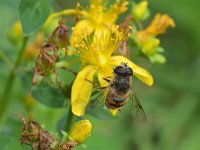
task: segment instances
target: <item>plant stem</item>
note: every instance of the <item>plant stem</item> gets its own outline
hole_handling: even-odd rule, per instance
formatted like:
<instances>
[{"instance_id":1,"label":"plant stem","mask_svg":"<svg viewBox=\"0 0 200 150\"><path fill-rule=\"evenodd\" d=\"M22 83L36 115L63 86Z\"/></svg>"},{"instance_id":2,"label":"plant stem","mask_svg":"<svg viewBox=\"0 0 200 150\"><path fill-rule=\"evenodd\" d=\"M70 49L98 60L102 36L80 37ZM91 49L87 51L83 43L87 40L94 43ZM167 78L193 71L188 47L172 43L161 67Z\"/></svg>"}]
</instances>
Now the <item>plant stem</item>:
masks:
<instances>
[{"instance_id":1,"label":"plant stem","mask_svg":"<svg viewBox=\"0 0 200 150\"><path fill-rule=\"evenodd\" d=\"M54 13L49 16L48 20L50 20L57 17L62 16L71 15L78 14L82 15L85 13L79 10L73 9L67 9L62 11L56 12Z\"/></svg>"},{"instance_id":2,"label":"plant stem","mask_svg":"<svg viewBox=\"0 0 200 150\"><path fill-rule=\"evenodd\" d=\"M9 100L12 90L14 82L16 76L15 75L16 71L18 68L22 59L22 58L25 48L26 45L28 40L28 37L24 37L22 45L18 55L15 63L12 70L11 71L6 82L3 94L0 100L0 122L1 124L3 115L7 108L9 104Z\"/></svg>"},{"instance_id":3,"label":"plant stem","mask_svg":"<svg viewBox=\"0 0 200 150\"><path fill-rule=\"evenodd\" d=\"M71 110L71 106L70 105L69 110L67 116L66 124L65 125L64 130L69 133L69 131L72 125L75 118L75 116L72 112Z\"/></svg>"},{"instance_id":4,"label":"plant stem","mask_svg":"<svg viewBox=\"0 0 200 150\"><path fill-rule=\"evenodd\" d=\"M7 63L7 65L9 68L10 70L13 66L13 65L11 61L6 55L3 51L0 51L0 59L2 59L3 60L6 65Z\"/></svg>"}]
</instances>

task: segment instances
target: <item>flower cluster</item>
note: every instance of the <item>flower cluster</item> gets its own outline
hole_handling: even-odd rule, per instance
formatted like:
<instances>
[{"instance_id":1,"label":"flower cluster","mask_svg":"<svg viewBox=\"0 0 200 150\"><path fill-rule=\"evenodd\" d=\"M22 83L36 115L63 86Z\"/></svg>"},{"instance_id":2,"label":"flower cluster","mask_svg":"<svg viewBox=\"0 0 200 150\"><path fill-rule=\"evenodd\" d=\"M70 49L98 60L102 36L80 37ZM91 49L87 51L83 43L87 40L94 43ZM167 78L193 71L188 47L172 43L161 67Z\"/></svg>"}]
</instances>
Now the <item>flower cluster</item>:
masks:
<instances>
[{"instance_id":1,"label":"flower cluster","mask_svg":"<svg viewBox=\"0 0 200 150\"><path fill-rule=\"evenodd\" d=\"M72 87L72 112L78 116L82 116L85 108L89 101L91 95L92 89L92 84L86 80L93 81L94 74L97 74L99 83L103 87L109 84L102 78L104 77L113 76L113 68L119 65L123 62L127 62L129 66L133 69L135 76L145 83L150 86L153 84L153 79L150 73L145 70L123 56L117 55L112 55L117 49L120 43L127 38L128 35L124 34L118 30L118 26L113 26L115 27L107 28L108 32L102 32L102 36L100 37L93 34L88 35L83 38L81 44L75 44L76 50L80 57L83 62L84 66L77 75Z\"/></svg>"},{"instance_id":2,"label":"flower cluster","mask_svg":"<svg viewBox=\"0 0 200 150\"><path fill-rule=\"evenodd\" d=\"M164 63L166 60L164 56L159 53L164 51L162 47L160 47L160 40L156 37L160 34L161 34L165 33L167 28L170 27L175 27L175 24L173 20L167 15L158 13L154 18L149 26L144 29L140 29L136 30L133 36L133 39L143 54L147 56L153 64L155 62L160 63ZM148 17L147 1L143 1L133 7L133 20L135 17L137 22L139 19L139 21L144 19Z\"/></svg>"},{"instance_id":3,"label":"flower cluster","mask_svg":"<svg viewBox=\"0 0 200 150\"><path fill-rule=\"evenodd\" d=\"M104 79L107 77L113 78L114 74L113 69L123 63L131 69L132 69L133 75L145 84L152 87L154 81L152 75L147 70L133 62L130 56L123 55L121 51L128 51L129 54L133 54L138 48L140 53L151 62L165 63L165 57L159 53L164 50L160 47L160 41L157 36L166 32L167 27L175 27L175 24L172 18L165 14L157 14L148 27L144 28L141 26L142 22L149 17L150 13L147 1L141 1L139 4L131 3L132 9L128 10L129 1L116 0L115 3L108 6L108 2L101 0L90 0L90 3L87 9L82 9L78 3L77 8L73 9L65 10L51 14L42 28L43 29L49 25L54 23L57 18L62 17L62 20L49 37L45 44L41 44L41 41L44 42L44 37L40 38L39 33L28 48L29 49L34 49L37 45L37 50L40 49L35 65L33 81L33 85L37 86L38 82L37 80L38 76L47 77L55 73L59 81L57 83L67 97L71 99L70 106L71 112L76 116L84 116L87 107L91 100L91 96L93 92L95 83L101 88L106 87L110 84ZM81 120L74 125L69 132L69 137L74 140L67 141L67 143L61 143L51 135L45 131L37 124L30 120L29 122L24 121L24 131L22 137L22 143L29 142L34 146L32 139L28 139L32 134L37 137L37 145L42 141L41 137L38 137L38 133L47 135L46 136L48 142L49 139L57 141L57 147L72 143L71 147L83 142L90 133L92 126L88 120ZM65 71L69 71L75 75L74 80L68 86L70 89L71 94L66 92L66 86L62 86L65 81L58 77L56 72L58 68L64 69ZM76 72L69 67L73 67L71 63L66 60L69 58L74 58L70 56L78 57L79 65L78 72ZM77 18L73 26L66 26L66 23L63 18L66 15L73 15ZM21 31L18 22L13 28L18 32L11 37L17 37L21 36L17 33ZM119 15L127 11L128 15L124 17L120 23L119 19ZM31 125L31 128L36 128L36 130L31 130L31 134L27 132L27 127ZM115 109L110 111L114 117L119 109ZM63 50L64 56L60 58L59 50ZM42 45L38 48L38 42ZM135 45L128 44L131 42L135 44Z\"/></svg>"},{"instance_id":4,"label":"flower cluster","mask_svg":"<svg viewBox=\"0 0 200 150\"><path fill-rule=\"evenodd\" d=\"M128 2L126 1L123 2L119 0L114 3L116 4L111 5L107 10L105 6L107 4L101 0L91 0L90 3L89 9L87 10L83 10L82 12L82 16L81 20L77 22L74 28L74 33L72 33L71 42L73 46L74 42L74 41L76 37L76 34L73 34L78 32L83 35L86 30L88 33L95 32L96 35L101 37L103 31L104 33L108 31L108 26L110 26L114 24L120 14L126 11L127 9Z\"/></svg>"}]
</instances>

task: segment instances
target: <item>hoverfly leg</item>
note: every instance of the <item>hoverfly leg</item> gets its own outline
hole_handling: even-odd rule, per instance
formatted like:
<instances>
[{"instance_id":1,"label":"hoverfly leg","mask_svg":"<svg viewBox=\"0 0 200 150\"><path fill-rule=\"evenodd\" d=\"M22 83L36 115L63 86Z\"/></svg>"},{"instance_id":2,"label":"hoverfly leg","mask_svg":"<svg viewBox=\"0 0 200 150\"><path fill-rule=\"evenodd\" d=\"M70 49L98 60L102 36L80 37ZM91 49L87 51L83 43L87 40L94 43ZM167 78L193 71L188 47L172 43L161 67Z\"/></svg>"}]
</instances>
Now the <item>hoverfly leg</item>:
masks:
<instances>
[{"instance_id":1,"label":"hoverfly leg","mask_svg":"<svg viewBox=\"0 0 200 150\"><path fill-rule=\"evenodd\" d=\"M84 79L87 81L91 83L94 87L94 88L98 89L99 87L97 84L92 81L91 81L87 79Z\"/></svg>"},{"instance_id":2,"label":"hoverfly leg","mask_svg":"<svg viewBox=\"0 0 200 150\"><path fill-rule=\"evenodd\" d=\"M109 83L111 82L111 80L107 78L112 78L110 77L103 77L103 79Z\"/></svg>"},{"instance_id":3,"label":"hoverfly leg","mask_svg":"<svg viewBox=\"0 0 200 150\"><path fill-rule=\"evenodd\" d=\"M103 78L110 78L111 80L112 76L106 76Z\"/></svg>"},{"instance_id":4,"label":"hoverfly leg","mask_svg":"<svg viewBox=\"0 0 200 150\"><path fill-rule=\"evenodd\" d=\"M91 85L92 83L95 89L99 89L102 90L106 88L108 86L102 87L98 86L97 84L87 79L84 79L87 81L91 83Z\"/></svg>"}]
</instances>

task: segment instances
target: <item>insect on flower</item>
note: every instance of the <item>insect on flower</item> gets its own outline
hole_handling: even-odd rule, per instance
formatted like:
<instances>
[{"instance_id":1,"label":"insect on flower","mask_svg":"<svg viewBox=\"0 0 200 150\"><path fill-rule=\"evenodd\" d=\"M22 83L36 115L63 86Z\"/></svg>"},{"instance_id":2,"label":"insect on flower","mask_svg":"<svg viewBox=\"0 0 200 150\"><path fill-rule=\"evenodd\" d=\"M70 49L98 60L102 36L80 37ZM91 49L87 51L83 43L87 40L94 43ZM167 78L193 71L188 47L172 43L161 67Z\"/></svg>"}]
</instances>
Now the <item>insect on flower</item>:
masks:
<instances>
[{"instance_id":1,"label":"insect on flower","mask_svg":"<svg viewBox=\"0 0 200 150\"><path fill-rule=\"evenodd\" d=\"M137 97L132 85L132 81L133 71L127 64L128 63L120 63L122 64L113 69L114 73L114 76L112 77L104 77L103 79L109 83L108 86L104 87L102 87L98 88L103 90L92 100L91 101L86 110L93 109L97 105L100 100L100 96L104 96L104 103L107 108L111 110L120 110L130 99L132 102L133 108L135 108L137 112L137 116L139 112L141 116L146 120L146 116L142 106L138 98Z\"/></svg>"},{"instance_id":2,"label":"insect on flower","mask_svg":"<svg viewBox=\"0 0 200 150\"><path fill-rule=\"evenodd\" d=\"M127 41L129 34L119 31L118 26L110 26L108 32L102 32L102 36L98 36L90 33L81 38L81 34L77 34L77 41L75 47L77 53L84 64L83 65L84 67L80 70L75 79L73 83L71 97L72 107L72 111L75 115L79 116L83 116L91 95L93 88L91 83L85 80L95 81L94 80L95 75L98 81L101 86L106 86L109 84L102 78L108 76L113 76L113 67L118 66L123 62L127 62L132 70L134 70L134 75L139 79L146 84L150 86L153 84L153 77L148 71L137 65L127 58L120 55L113 55L116 51L121 43L122 42Z\"/></svg>"}]
</instances>

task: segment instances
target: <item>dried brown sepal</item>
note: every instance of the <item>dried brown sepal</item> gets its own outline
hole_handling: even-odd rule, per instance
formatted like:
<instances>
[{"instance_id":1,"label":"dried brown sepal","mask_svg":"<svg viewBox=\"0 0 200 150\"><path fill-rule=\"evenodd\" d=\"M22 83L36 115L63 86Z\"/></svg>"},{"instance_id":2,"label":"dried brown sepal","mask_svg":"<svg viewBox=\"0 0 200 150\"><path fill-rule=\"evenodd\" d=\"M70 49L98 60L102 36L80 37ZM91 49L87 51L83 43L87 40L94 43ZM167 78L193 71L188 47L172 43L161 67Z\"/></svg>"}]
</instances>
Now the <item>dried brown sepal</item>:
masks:
<instances>
[{"instance_id":1,"label":"dried brown sepal","mask_svg":"<svg viewBox=\"0 0 200 150\"><path fill-rule=\"evenodd\" d=\"M58 62L57 47L51 44L44 44L41 48L40 54L39 55L35 63L34 74L33 80L32 81L32 85L35 85L37 82L38 75L45 76L47 76L51 74L55 73L56 67L56 65L55 67L57 60Z\"/></svg>"},{"instance_id":2,"label":"dried brown sepal","mask_svg":"<svg viewBox=\"0 0 200 150\"><path fill-rule=\"evenodd\" d=\"M59 86L61 83L60 79L56 73L56 64L58 60L58 49L63 48L61 49L65 49L67 45L68 43L69 45L68 32L68 28L65 26L64 21L65 20L61 20L59 23L58 27L54 30L52 34L48 40L48 42L41 47L40 53L35 63L34 74L34 76L32 80L32 85L35 85L37 82L38 76L48 76L52 74L55 74L56 76L56 80Z\"/></svg>"},{"instance_id":3,"label":"dried brown sepal","mask_svg":"<svg viewBox=\"0 0 200 150\"><path fill-rule=\"evenodd\" d=\"M128 15L119 25L119 30L123 32L129 32L130 28L130 25L132 20L132 16L130 15Z\"/></svg>"},{"instance_id":4,"label":"dried brown sepal","mask_svg":"<svg viewBox=\"0 0 200 150\"><path fill-rule=\"evenodd\" d=\"M74 147L78 144L76 141L68 141L60 145L59 146L60 149L58 150L69 150Z\"/></svg>"},{"instance_id":5,"label":"dried brown sepal","mask_svg":"<svg viewBox=\"0 0 200 150\"><path fill-rule=\"evenodd\" d=\"M27 121L25 120L23 116L20 115L16 112L15 114L22 120L24 124L23 126L21 138L20 137L21 144L29 144L32 148L34 150L70 150L70 149L78 144L76 141L69 141L61 142L50 134L49 132L42 129L40 125L36 122L31 119L31 118Z\"/></svg>"},{"instance_id":6,"label":"dried brown sepal","mask_svg":"<svg viewBox=\"0 0 200 150\"><path fill-rule=\"evenodd\" d=\"M117 55L121 55L127 57L125 58L130 58L131 54L131 52L129 48L128 47L128 41L125 41L121 42L121 43L118 48L116 52L114 53Z\"/></svg>"},{"instance_id":7,"label":"dried brown sepal","mask_svg":"<svg viewBox=\"0 0 200 150\"><path fill-rule=\"evenodd\" d=\"M59 24L53 32L48 41L48 45L49 44L55 45L58 49L59 48L65 49L66 47L69 43L68 33L68 29L64 22L64 20L60 20L62 21L59 21Z\"/></svg>"},{"instance_id":8,"label":"dried brown sepal","mask_svg":"<svg viewBox=\"0 0 200 150\"><path fill-rule=\"evenodd\" d=\"M120 55L119 54L124 56L128 58L130 58L130 55L131 53L128 47L128 41L122 41L119 46L116 52L115 53L116 55ZM119 29L120 31L125 33L129 33L131 28L130 27L131 22L132 18L132 15L131 17L130 15L126 17L119 25Z\"/></svg>"}]
</instances>

